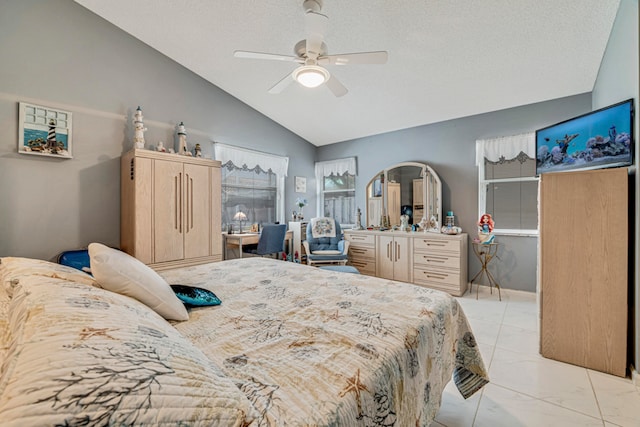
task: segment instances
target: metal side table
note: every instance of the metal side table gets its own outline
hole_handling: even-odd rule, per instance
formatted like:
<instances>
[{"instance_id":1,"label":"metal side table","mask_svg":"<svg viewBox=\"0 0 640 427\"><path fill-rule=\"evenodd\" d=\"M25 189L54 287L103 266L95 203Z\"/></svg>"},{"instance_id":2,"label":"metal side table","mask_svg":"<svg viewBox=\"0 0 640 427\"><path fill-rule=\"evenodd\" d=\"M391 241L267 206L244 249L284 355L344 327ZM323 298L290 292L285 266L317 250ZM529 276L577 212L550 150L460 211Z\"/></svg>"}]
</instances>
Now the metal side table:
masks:
<instances>
[{"instance_id":1,"label":"metal side table","mask_svg":"<svg viewBox=\"0 0 640 427\"><path fill-rule=\"evenodd\" d=\"M488 268L488 266L493 259L497 257L497 253L500 243L490 243L486 244L477 242L472 242L473 251L481 263L481 270L471 279L470 284L471 290L470 288L471 293L475 279L480 279L485 275L492 295L493 287L495 287L498 291L499 299L501 302L501 297L500 286L491 273ZM476 299L478 299L479 287L479 283L476 281Z\"/></svg>"}]
</instances>

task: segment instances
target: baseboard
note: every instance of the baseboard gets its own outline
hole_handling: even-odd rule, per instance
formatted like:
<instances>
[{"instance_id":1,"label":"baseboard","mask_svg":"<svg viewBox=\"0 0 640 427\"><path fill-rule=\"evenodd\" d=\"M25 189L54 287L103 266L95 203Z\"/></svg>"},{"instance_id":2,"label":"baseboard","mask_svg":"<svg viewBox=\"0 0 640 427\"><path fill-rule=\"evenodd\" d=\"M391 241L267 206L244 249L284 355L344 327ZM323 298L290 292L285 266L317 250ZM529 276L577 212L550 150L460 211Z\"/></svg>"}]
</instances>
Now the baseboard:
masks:
<instances>
[{"instance_id":1,"label":"baseboard","mask_svg":"<svg viewBox=\"0 0 640 427\"><path fill-rule=\"evenodd\" d=\"M633 365L630 365L630 370L632 383L637 387L640 387L640 374L635 368Z\"/></svg>"}]
</instances>

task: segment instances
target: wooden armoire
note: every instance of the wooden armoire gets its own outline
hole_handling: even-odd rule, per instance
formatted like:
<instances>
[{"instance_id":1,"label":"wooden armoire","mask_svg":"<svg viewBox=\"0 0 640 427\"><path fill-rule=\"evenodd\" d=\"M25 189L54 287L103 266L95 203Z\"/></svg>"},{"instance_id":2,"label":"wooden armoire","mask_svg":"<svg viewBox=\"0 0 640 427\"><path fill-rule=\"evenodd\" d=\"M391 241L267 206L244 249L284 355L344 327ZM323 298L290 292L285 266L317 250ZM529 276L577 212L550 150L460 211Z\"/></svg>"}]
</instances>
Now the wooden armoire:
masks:
<instances>
[{"instance_id":1,"label":"wooden armoire","mask_svg":"<svg viewBox=\"0 0 640 427\"><path fill-rule=\"evenodd\" d=\"M627 367L628 265L629 242L628 229L628 173L626 168L543 174L540 181L540 348L541 354L545 357L624 377Z\"/></svg>"},{"instance_id":2,"label":"wooden armoire","mask_svg":"<svg viewBox=\"0 0 640 427\"><path fill-rule=\"evenodd\" d=\"M134 149L121 157L121 249L157 270L222 260L221 209L221 174L219 161L140 149Z\"/></svg>"}]
</instances>

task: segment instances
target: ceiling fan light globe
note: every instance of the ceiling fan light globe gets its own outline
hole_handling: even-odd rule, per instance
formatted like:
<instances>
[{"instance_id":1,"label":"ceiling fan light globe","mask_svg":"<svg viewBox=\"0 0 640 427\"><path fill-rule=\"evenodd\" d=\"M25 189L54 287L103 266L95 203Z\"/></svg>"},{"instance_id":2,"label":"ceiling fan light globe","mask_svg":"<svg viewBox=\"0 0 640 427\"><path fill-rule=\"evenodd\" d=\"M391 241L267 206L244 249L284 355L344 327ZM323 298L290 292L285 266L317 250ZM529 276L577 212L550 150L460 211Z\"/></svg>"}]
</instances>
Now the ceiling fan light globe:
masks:
<instances>
[{"instance_id":1,"label":"ceiling fan light globe","mask_svg":"<svg viewBox=\"0 0 640 427\"><path fill-rule=\"evenodd\" d=\"M302 85L309 88L314 88L321 85L328 80L329 74L327 70L321 67L315 66L302 66L295 70L294 71L293 76L296 81Z\"/></svg>"}]
</instances>

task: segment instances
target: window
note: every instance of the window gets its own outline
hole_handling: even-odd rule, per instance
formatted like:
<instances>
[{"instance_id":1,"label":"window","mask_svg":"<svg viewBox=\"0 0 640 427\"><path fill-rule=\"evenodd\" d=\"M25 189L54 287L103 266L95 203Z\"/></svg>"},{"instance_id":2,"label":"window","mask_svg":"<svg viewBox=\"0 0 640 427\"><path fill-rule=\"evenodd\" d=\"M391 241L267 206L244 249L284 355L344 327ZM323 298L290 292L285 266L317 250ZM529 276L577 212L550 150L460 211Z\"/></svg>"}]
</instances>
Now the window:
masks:
<instances>
[{"instance_id":1,"label":"window","mask_svg":"<svg viewBox=\"0 0 640 427\"><path fill-rule=\"evenodd\" d=\"M484 213L491 214L495 223L494 233L507 234L537 235L538 216L537 207L538 179L535 175L536 168L534 134L525 134L495 139L477 141L477 161L479 168L479 207L478 218Z\"/></svg>"},{"instance_id":2,"label":"window","mask_svg":"<svg viewBox=\"0 0 640 427\"><path fill-rule=\"evenodd\" d=\"M221 144L215 144L215 157L222 162L222 217L221 221L223 230L227 230L231 224L236 231L241 226L236 213L241 212L245 214L247 220L242 220L242 227L245 231L254 223L262 224L283 221L284 211L282 202L284 189L284 179L288 165L288 158L242 149Z\"/></svg>"},{"instance_id":3,"label":"window","mask_svg":"<svg viewBox=\"0 0 640 427\"><path fill-rule=\"evenodd\" d=\"M356 212L355 201L355 187L356 167L355 158L341 159L316 163L315 169L318 186L318 205L322 210L319 215L333 218L343 226L347 226L355 224L355 216Z\"/></svg>"}]
</instances>

